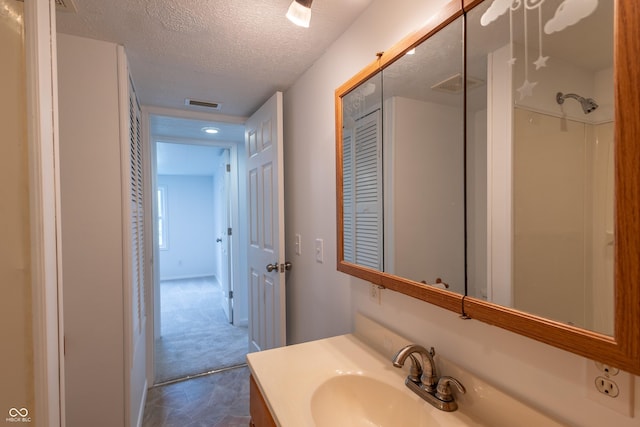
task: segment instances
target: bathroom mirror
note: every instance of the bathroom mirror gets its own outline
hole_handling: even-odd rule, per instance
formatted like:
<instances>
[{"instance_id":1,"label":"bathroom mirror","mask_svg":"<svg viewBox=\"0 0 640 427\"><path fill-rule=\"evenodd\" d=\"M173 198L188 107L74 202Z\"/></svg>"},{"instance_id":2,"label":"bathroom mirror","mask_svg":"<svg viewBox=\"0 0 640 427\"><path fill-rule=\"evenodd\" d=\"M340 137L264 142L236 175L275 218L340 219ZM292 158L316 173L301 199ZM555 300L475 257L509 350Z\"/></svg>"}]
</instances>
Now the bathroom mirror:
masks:
<instances>
[{"instance_id":1,"label":"bathroom mirror","mask_svg":"<svg viewBox=\"0 0 640 427\"><path fill-rule=\"evenodd\" d=\"M468 295L550 319L613 336L614 287L613 280L613 139L614 122L613 69L613 0L592 0L568 3L563 0L500 2L484 1L466 14L468 89L471 82L483 81L483 90L467 89L467 141Z\"/></svg>"},{"instance_id":2,"label":"bathroom mirror","mask_svg":"<svg viewBox=\"0 0 640 427\"><path fill-rule=\"evenodd\" d=\"M594 359L602 360L632 372L640 373L640 292L635 284L640 280L638 261L640 233L639 149L633 145L640 133L637 116L640 100L632 73L638 57L640 7L632 0L581 1L576 15L555 20L548 40L545 27L560 12L572 9L558 0L478 1L451 1L426 27L398 43L336 91L338 231L338 270L474 318ZM386 121L398 120L397 100L405 98L391 80L410 69L407 51L433 45L448 32L455 33L458 26L465 27L460 83L467 80L462 103L466 108L459 130L463 137L462 176L416 179L414 186L394 186L402 178L386 176L380 184L383 217L377 233L382 259L378 265L364 265L345 257L343 202L343 101L373 75L381 76L383 90L379 97L383 124L381 168L387 173L394 168L409 173L415 169L388 162L399 149L395 128ZM386 221L402 209L390 203L399 195L413 197L417 212L426 187L434 184L457 197L456 179L461 179L464 205L450 216L463 215L464 287L446 290L447 278L437 270L416 273L397 263L399 217ZM595 38L577 38L576 31L581 22L590 26ZM597 42L616 49L596 58L584 57L596 50ZM544 249L558 247L576 258L568 261ZM423 86L434 86L429 65L421 74L426 77ZM415 228L418 241L422 228L405 220L400 227ZM510 153L499 141L519 141L522 133L525 143L513 142ZM578 136L570 143L553 140L572 133ZM570 52L562 52L562 38L569 40ZM442 208L441 200L428 200L433 209ZM433 69L447 68L439 62L430 64ZM560 224L566 229L553 236ZM547 285L546 293L534 294ZM466 22L459 24L464 10ZM454 230L451 241L459 240ZM443 243L434 238L434 247ZM442 272L444 263L435 263ZM566 207L578 210L562 212Z\"/></svg>"}]
</instances>

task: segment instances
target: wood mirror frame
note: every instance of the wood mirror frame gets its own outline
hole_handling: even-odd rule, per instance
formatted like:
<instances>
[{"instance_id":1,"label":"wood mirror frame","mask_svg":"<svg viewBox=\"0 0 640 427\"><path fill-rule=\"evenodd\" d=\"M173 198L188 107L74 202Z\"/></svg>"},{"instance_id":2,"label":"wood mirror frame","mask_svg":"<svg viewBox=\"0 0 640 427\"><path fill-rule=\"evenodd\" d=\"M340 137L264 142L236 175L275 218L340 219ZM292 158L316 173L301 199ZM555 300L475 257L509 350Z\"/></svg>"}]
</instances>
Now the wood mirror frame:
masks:
<instances>
[{"instance_id":1,"label":"wood mirror frame","mask_svg":"<svg viewBox=\"0 0 640 427\"><path fill-rule=\"evenodd\" d=\"M343 232L342 120L342 98L366 80L403 56L406 52L424 41L460 16L487 0L453 0L448 3L420 30L406 37L387 51L377 55L377 59L335 90L336 138L337 246L337 270L353 276L458 313L463 316L482 321L585 357L607 363L640 376L640 85L636 82L640 70L640 3L635 0L615 0L614 39L615 146L615 304L614 335L610 336L558 322L472 297L456 294L393 275L344 261Z\"/></svg>"}]
</instances>

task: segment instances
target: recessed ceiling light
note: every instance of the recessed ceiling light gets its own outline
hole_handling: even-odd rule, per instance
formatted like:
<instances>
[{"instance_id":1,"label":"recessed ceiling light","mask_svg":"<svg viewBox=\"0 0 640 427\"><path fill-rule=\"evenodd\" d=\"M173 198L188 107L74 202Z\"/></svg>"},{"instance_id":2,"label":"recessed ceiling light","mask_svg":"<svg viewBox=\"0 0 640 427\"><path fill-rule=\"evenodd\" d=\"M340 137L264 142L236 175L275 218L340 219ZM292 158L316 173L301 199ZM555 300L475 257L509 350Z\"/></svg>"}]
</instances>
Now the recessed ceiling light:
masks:
<instances>
[{"instance_id":1,"label":"recessed ceiling light","mask_svg":"<svg viewBox=\"0 0 640 427\"><path fill-rule=\"evenodd\" d=\"M203 127L201 130L206 133L209 134L215 134L219 133L219 129L214 127Z\"/></svg>"}]
</instances>

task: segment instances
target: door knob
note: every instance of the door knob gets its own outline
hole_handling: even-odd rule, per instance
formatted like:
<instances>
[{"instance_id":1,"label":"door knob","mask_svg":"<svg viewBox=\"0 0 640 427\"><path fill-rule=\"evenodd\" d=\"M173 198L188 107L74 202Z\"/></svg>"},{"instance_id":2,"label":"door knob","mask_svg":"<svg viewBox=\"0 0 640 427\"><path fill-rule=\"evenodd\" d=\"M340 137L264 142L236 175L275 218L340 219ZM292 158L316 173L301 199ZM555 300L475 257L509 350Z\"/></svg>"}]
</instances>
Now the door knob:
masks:
<instances>
[{"instance_id":1,"label":"door knob","mask_svg":"<svg viewBox=\"0 0 640 427\"><path fill-rule=\"evenodd\" d=\"M286 262L283 264L281 264L281 272L288 271L290 271L292 268L292 263L290 262Z\"/></svg>"},{"instance_id":2,"label":"door knob","mask_svg":"<svg viewBox=\"0 0 640 427\"><path fill-rule=\"evenodd\" d=\"M277 271L279 266L278 265L277 263L272 263L274 264L268 264L266 265L266 269L268 272Z\"/></svg>"},{"instance_id":3,"label":"door knob","mask_svg":"<svg viewBox=\"0 0 640 427\"><path fill-rule=\"evenodd\" d=\"M216 238L216 242L218 243L222 242L222 239L220 238Z\"/></svg>"}]
</instances>

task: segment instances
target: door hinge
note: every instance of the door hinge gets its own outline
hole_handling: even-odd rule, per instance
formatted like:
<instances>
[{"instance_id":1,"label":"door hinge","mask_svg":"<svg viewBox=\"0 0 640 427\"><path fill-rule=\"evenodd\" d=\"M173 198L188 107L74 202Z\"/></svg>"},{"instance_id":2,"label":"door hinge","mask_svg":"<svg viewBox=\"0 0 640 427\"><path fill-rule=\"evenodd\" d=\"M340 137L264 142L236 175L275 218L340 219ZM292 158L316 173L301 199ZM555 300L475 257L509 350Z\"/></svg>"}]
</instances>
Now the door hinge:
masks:
<instances>
[{"instance_id":1,"label":"door hinge","mask_svg":"<svg viewBox=\"0 0 640 427\"><path fill-rule=\"evenodd\" d=\"M232 290L228 292L228 297L229 299L233 299L233 292Z\"/></svg>"},{"instance_id":2,"label":"door hinge","mask_svg":"<svg viewBox=\"0 0 640 427\"><path fill-rule=\"evenodd\" d=\"M230 226L227 231L227 235L231 236L232 234L232 229Z\"/></svg>"},{"instance_id":3,"label":"door hinge","mask_svg":"<svg viewBox=\"0 0 640 427\"><path fill-rule=\"evenodd\" d=\"M226 164L226 170L227 172L231 172L231 166L230 164Z\"/></svg>"}]
</instances>

